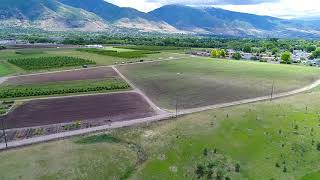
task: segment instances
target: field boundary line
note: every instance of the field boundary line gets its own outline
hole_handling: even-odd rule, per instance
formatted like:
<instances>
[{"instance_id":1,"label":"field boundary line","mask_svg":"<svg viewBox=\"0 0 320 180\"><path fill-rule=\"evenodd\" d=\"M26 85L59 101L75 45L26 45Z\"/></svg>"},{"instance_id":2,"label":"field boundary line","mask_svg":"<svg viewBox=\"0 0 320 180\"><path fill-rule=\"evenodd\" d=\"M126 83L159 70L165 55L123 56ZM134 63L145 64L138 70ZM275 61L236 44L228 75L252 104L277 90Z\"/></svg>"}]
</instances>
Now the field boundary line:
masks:
<instances>
[{"instance_id":1,"label":"field boundary line","mask_svg":"<svg viewBox=\"0 0 320 180\"><path fill-rule=\"evenodd\" d=\"M135 83L133 83L120 72L115 66L111 66L114 71L118 73L118 75L130 85L133 89L135 91L143 97L148 103L156 112L158 114L163 114L168 113L162 109L155 104L147 95L145 95L143 91L142 91L133 84Z\"/></svg>"}]
</instances>

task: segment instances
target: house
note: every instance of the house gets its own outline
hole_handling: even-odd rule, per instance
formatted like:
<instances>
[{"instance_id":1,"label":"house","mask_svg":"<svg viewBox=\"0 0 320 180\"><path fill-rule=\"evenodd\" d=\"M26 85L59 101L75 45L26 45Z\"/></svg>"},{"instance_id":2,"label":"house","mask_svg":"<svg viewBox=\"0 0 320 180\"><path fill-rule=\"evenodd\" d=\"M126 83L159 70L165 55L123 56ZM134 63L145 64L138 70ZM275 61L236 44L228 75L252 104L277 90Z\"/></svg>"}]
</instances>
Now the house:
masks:
<instances>
[{"instance_id":1,"label":"house","mask_svg":"<svg viewBox=\"0 0 320 180\"><path fill-rule=\"evenodd\" d=\"M251 60L252 60L253 57L255 57L252 53L248 53L240 52L242 59Z\"/></svg>"},{"instance_id":2,"label":"house","mask_svg":"<svg viewBox=\"0 0 320 180\"><path fill-rule=\"evenodd\" d=\"M300 50L294 50L292 56L292 58L293 62L297 63L303 61L301 60L306 60L310 57L311 53L308 53L304 51Z\"/></svg>"},{"instance_id":3,"label":"house","mask_svg":"<svg viewBox=\"0 0 320 180\"><path fill-rule=\"evenodd\" d=\"M0 40L0 45L16 45L17 43L18 42L14 39L2 39L4 40Z\"/></svg>"},{"instance_id":4,"label":"house","mask_svg":"<svg viewBox=\"0 0 320 180\"><path fill-rule=\"evenodd\" d=\"M320 66L320 59L316 59L314 60L308 60L304 62L305 65L310 66Z\"/></svg>"},{"instance_id":5,"label":"house","mask_svg":"<svg viewBox=\"0 0 320 180\"><path fill-rule=\"evenodd\" d=\"M105 48L101 45L85 45L86 48Z\"/></svg>"},{"instance_id":6,"label":"house","mask_svg":"<svg viewBox=\"0 0 320 180\"><path fill-rule=\"evenodd\" d=\"M211 52L208 50L205 50L201 51L193 51L189 54L196 56L210 57L211 56Z\"/></svg>"}]
</instances>

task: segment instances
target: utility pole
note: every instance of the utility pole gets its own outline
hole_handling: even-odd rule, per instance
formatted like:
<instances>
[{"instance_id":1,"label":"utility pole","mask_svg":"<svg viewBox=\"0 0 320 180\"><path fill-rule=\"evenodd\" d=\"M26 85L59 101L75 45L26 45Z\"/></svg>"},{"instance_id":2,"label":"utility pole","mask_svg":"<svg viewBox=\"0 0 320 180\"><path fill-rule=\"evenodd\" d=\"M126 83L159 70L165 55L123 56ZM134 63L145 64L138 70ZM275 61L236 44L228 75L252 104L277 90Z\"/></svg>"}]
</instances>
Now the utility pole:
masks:
<instances>
[{"instance_id":1,"label":"utility pole","mask_svg":"<svg viewBox=\"0 0 320 180\"><path fill-rule=\"evenodd\" d=\"M176 119L178 116L178 91L176 91L176 102L175 106L176 112ZM181 73L177 73L177 82L178 84L179 76Z\"/></svg>"},{"instance_id":2,"label":"utility pole","mask_svg":"<svg viewBox=\"0 0 320 180\"><path fill-rule=\"evenodd\" d=\"M6 146L7 149L8 147L7 138L5 130L5 126L4 119L3 117L0 117L1 119L2 129L5 142Z\"/></svg>"},{"instance_id":3,"label":"utility pole","mask_svg":"<svg viewBox=\"0 0 320 180\"><path fill-rule=\"evenodd\" d=\"M178 116L178 93L176 96L176 107L175 105L176 113L176 119Z\"/></svg>"},{"instance_id":4,"label":"utility pole","mask_svg":"<svg viewBox=\"0 0 320 180\"><path fill-rule=\"evenodd\" d=\"M273 99L274 87L274 80L273 80L271 92L271 96L270 101L274 100Z\"/></svg>"}]
</instances>

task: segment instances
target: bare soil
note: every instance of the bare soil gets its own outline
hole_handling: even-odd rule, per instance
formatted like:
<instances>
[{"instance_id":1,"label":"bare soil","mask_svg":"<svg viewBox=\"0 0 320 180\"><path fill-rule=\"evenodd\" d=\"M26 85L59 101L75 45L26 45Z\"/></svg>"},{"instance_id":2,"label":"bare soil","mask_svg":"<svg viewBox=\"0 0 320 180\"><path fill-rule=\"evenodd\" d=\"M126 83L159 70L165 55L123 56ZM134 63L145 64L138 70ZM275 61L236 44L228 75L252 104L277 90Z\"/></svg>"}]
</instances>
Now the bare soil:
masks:
<instances>
[{"instance_id":1,"label":"bare soil","mask_svg":"<svg viewBox=\"0 0 320 180\"><path fill-rule=\"evenodd\" d=\"M119 93L102 95L78 97L63 98L46 100L38 100L30 101L16 108L6 116L4 118L5 125L8 129L41 126L53 124L87 121L98 121L105 120L109 122L124 121L153 116L155 113L146 101L138 94L134 92L129 92L125 93Z\"/></svg>"},{"instance_id":2,"label":"bare soil","mask_svg":"<svg viewBox=\"0 0 320 180\"><path fill-rule=\"evenodd\" d=\"M56 72L52 73L40 74L21 76L13 77L4 82L4 85L14 85L31 84L46 83L55 82L70 81L77 80L81 80L98 79L109 78L118 76L117 74L112 68L108 67L102 67L98 68L94 68L77 70L69 71Z\"/></svg>"}]
</instances>

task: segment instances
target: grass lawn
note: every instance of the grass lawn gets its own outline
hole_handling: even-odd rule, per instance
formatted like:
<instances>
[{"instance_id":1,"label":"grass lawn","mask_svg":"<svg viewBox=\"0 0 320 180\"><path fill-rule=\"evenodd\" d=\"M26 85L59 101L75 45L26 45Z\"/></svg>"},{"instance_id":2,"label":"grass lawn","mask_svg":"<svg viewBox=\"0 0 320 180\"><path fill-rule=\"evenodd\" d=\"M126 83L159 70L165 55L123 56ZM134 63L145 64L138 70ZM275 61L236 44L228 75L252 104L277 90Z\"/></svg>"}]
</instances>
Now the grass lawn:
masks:
<instances>
[{"instance_id":1,"label":"grass lawn","mask_svg":"<svg viewBox=\"0 0 320 180\"><path fill-rule=\"evenodd\" d=\"M209 111L186 116L175 120L161 122L129 128L111 131L109 135L101 135L76 138L32 146L0 153L1 162L0 167L0 179L16 179L20 177L27 179L85 179L89 177L99 179L120 179L120 177L129 177L129 179L198 179L207 179L208 175L234 179L257 179L261 180L280 179L319 179L320 163L320 151L316 149L320 141L319 116L320 92L315 91L269 102L263 102Z\"/></svg>"},{"instance_id":2,"label":"grass lawn","mask_svg":"<svg viewBox=\"0 0 320 180\"><path fill-rule=\"evenodd\" d=\"M176 61L152 63L123 66L119 67L121 71L159 105L165 108L174 109L177 97L179 108L191 108L222 103L260 96L270 95L272 90L272 85L274 81L274 93L292 90L309 84L320 78L320 70L316 68L288 65L277 65L273 64L228 60L216 60L209 58L204 58L194 57Z\"/></svg>"},{"instance_id":3,"label":"grass lawn","mask_svg":"<svg viewBox=\"0 0 320 180\"><path fill-rule=\"evenodd\" d=\"M127 168L132 166L136 163L137 155L135 151L129 148L127 148L125 144L113 143L85 144L76 143L68 140L69 141L63 141L35 146L24 149L14 150L6 152L1 152L2 160L1 166L7 169L0 169L0 179L12 180L21 179L42 179L40 180L49 179L116 179L120 179L121 175L125 174L128 170ZM15 166L20 169L18 173L15 169L8 168Z\"/></svg>"}]
</instances>

